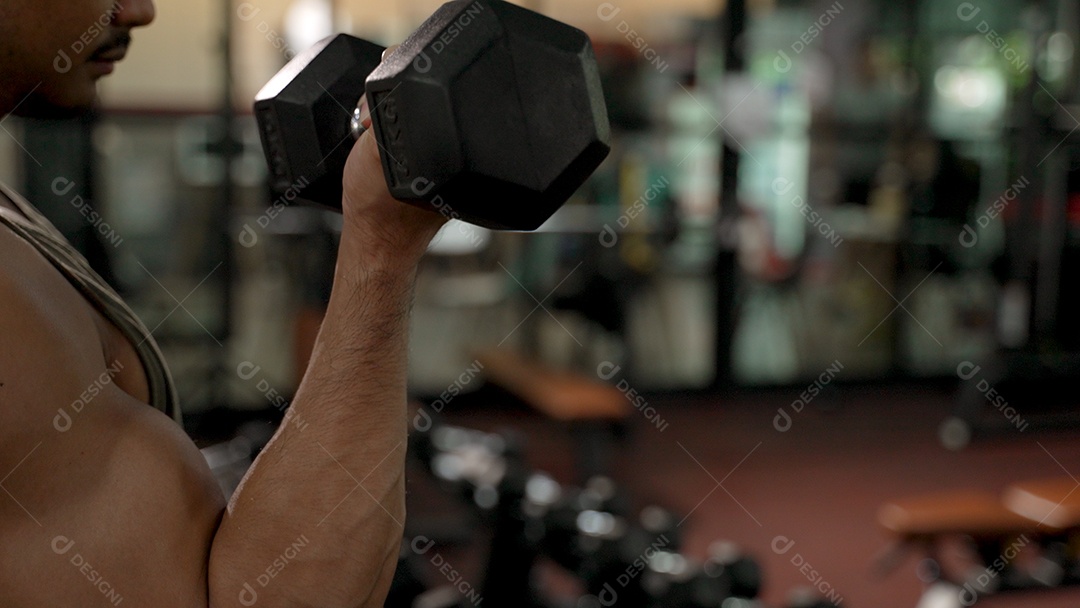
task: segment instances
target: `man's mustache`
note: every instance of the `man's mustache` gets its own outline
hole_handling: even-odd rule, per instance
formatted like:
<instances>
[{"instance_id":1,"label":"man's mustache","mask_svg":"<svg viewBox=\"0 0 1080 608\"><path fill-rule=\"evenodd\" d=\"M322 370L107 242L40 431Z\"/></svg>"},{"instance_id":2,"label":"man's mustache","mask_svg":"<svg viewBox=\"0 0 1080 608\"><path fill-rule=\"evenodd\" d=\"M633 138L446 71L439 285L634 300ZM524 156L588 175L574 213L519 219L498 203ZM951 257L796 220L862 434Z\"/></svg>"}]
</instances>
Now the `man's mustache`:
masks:
<instances>
[{"instance_id":1,"label":"man's mustache","mask_svg":"<svg viewBox=\"0 0 1080 608\"><path fill-rule=\"evenodd\" d=\"M119 51L123 54L130 45L132 40L130 33L126 31L114 36L109 40L104 43L91 55L91 59L102 57Z\"/></svg>"}]
</instances>

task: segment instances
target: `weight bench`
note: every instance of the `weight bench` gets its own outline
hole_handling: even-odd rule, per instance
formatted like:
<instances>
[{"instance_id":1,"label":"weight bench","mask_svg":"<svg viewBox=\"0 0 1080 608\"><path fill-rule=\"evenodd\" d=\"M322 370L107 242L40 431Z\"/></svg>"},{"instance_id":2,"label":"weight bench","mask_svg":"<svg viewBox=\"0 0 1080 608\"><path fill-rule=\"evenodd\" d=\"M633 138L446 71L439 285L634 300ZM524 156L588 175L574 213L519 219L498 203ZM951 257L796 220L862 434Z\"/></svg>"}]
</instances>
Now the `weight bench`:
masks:
<instances>
[{"instance_id":1,"label":"weight bench","mask_svg":"<svg viewBox=\"0 0 1080 608\"><path fill-rule=\"evenodd\" d=\"M1059 534L1062 530L1048 521L1044 522L1012 509L993 493L974 490L959 490L921 496L887 503L878 510L878 522L894 539L893 543L878 560L879 571L886 573L894 569L904 553L913 548L921 548L927 556L936 561L936 550L938 541L948 537L965 536L971 537L980 558L987 564L993 563L1002 554L1002 548L1014 538L1024 535L1043 536Z\"/></svg>"},{"instance_id":2,"label":"weight bench","mask_svg":"<svg viewBox=\"0 0 1080 608\"><path fill-rule=\"evenodd\" d=\"M577 444L579 473L583 481L595 475L609 474L614 428L628 417L631 409L626 397L612 385L576 372L557 369L509 350L491 350L478 353L477 358L488 382L505 390L547 417L568 424Z\"/></svg>"},{"instance_id":3,"label":"weight bench","mask_svg":"<svg viewBox=\"0 0 1080 608\"><path fill-rule=\"evenodd\" d=\"M951 492L932 494L888 503L879 510L878 517L879 523L902 542L924 542L950 535L967 535L977 539L998 538L1012 534L1019 534L1039 528L1039 522L1009 509L993 493L970 490L960 490Z\"/></svg>"}]
</instances>

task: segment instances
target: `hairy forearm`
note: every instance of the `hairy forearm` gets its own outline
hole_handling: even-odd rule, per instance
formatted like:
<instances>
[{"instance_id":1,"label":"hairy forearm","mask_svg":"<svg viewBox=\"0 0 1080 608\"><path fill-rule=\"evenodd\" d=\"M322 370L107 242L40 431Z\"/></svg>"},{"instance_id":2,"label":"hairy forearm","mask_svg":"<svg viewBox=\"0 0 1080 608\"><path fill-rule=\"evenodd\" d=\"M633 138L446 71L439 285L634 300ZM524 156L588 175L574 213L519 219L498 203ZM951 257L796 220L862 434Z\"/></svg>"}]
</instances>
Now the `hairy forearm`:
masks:
<instances>
[{"instance_id":1,"label":"hairy forearm","mask_svg":"<svg viewBox=\"0 0 1080 608\"><path fill-rule=\"evenodd\" d=\"M213 608L251 604L257 594L258 606L381 606L395 567L404 519L404 461L406 449L406 389L408 312L416 266L407 254L402 261L366 259L366 267L349 268L346 261L338 264L333 295L307 373L298 390L288 419L265 449L234 496L213 543L209 568L210 604Z\"/></svg>"}]
</instances>

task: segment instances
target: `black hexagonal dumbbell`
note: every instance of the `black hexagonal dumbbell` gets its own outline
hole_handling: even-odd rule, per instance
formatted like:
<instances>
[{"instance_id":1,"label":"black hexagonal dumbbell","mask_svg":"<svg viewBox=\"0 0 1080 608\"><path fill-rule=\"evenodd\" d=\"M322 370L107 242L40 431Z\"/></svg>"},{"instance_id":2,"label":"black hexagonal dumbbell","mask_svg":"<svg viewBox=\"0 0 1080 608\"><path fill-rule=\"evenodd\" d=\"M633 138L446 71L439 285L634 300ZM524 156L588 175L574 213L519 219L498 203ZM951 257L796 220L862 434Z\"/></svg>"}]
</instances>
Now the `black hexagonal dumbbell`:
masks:
<instances>
[{"instance_id":1,"label":"black hexagonal dumbbell","mask_svg":"<svg viewBox=\"0 0 1080 608\"><path fill-rule=\"evenodd\" d=\"M436 209L447 215L492 228L527 230L536 228L551 216L599 165L609 151L609 125L592 46L584 32L501 0L459 0L445 4L368 76L366 88L374 132L380 146L385 177L392 195L407 203ZM340 207L340 181L350 141L350 119L358 99L365 91L366 61L381 48L341 35L290 62L257 97L256 112L277 189L329 207Z\"/></svg>"}]
</instances>

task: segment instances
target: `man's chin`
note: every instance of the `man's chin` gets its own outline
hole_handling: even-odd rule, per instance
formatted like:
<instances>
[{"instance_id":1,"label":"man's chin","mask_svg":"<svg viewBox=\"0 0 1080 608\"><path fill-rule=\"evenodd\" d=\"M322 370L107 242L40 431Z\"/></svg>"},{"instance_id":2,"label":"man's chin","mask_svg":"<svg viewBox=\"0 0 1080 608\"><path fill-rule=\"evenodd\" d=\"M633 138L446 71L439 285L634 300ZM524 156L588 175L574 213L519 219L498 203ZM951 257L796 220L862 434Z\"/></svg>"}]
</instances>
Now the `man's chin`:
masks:
<instances>
[{"instance_id":1,"label":"man's chin","mask_svg":"<svg viewBox=\"0 0 1080 608\"><path fill-rule=\"evenodd\" d=\"M77 87L68 87L58 91L54 90L47 90L45 86L40 87L32 93L15 109L14 114L23 118L46 119L71 118L83 115L93 110L97 104L97 92L95 83L92 81Z\"/></svg>"}]
</instances>

